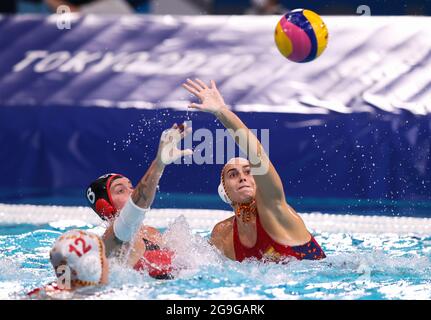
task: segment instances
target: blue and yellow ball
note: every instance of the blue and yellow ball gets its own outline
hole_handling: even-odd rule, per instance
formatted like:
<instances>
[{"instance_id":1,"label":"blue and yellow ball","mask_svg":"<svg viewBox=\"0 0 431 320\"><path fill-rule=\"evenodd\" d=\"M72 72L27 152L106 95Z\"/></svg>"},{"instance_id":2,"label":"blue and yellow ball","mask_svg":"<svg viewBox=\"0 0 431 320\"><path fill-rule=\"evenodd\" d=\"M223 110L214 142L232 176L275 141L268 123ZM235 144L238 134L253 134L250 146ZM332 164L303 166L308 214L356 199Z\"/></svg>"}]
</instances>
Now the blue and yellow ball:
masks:
<instances>
[{"instance_id":1,"label":"blue and yellow ball","mask_svg":"<svg viewBox=\"0 0 431 320\"><path fill-rule=\"evenodd\" d=\"M279 21L275 30L275 42L279 50L283 56L292 61L300 63L308 62L313 60L320 56L326 48L328 41L328 31L326 25L320 16L311 10L301 9L296 9L284 15Z\"/></svg>"}]
</instances>

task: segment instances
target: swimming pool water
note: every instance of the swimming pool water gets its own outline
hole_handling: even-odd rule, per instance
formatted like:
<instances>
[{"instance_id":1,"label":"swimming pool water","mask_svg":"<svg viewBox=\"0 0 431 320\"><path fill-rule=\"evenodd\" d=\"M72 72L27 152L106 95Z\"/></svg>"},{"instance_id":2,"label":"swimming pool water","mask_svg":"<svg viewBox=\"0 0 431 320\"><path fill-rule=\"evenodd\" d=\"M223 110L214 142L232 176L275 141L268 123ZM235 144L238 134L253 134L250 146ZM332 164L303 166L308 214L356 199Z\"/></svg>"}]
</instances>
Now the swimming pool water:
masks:
<instances>
[{"instance_id":1,"label":"swimming pool water","mask_svg":"<svg viewBox=\"0 0 431 320\"><path fill-rule=\"evenodd\" d=\"M180 217L163 230L166 243L177 252L174 264L179 270L175 279L167 281L154 279L148 276L123 267L118 261L110 260L111 272L109 285L100 288L81 290L74 294L65 294L61 298L95 299L310 299L431 299L431 237L389 234L343 233L314 232L315 237L327 254L327 258L320 261L290 261L286 264L266 264L256 261L249 261L241 263L228 260L207 244L210 230L191 230L184 217ZM0 299L17 299L24 298L23 293L55 280L48 256L50 248L54 241L61 233L74 228L89 229L100 233L102 228L82 222L60 221L54 223L36 226L31 224L23 225L0 226Z\"/></svg>"}]
</instances>

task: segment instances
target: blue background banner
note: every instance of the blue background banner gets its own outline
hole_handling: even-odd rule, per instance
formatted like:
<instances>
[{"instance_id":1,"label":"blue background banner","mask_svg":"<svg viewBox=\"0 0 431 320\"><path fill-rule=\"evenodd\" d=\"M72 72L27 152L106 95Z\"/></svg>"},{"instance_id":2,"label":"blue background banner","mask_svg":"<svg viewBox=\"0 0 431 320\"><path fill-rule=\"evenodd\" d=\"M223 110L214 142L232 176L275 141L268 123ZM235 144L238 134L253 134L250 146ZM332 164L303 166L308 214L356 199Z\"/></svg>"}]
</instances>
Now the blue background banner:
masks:
<instances>
[{"instance_id":1,"label":"blue background banner","mask_svg":"<svg viewBox=\"0 0 431 320\"><path fill-rule=\"evenodd\" d=\"M137 182L153 159L161 132L175 122L192 121L193 130L206 128L214 132L222 127L211 115L186 110L190 97L180 85L187 78L214 79L225 99L249 127L258 130L269 129L269 154L283 181L286 194L294 206L303 210L354 211L354 207L365 204L369 212L426 215L430 212L430 184L431 92L429 70L431 66L431 22L425 17L324 17L330 32L329 46L320 58L308 64L295 64L282 57L273 43L273 31L279 17L222 16L212 17L133 16L121 17L74 16L71 30L58 30L55 17L18 16L0 18L0 176L0 202L24 203L34 195L52 196L69 205L67 197L83 196L75 203L84 204L83 191L91 180L106 172L121 172ZM156 206L228 208L215 198L222 164L181 164L167 167L160 183L161 200ZM203 140L195 140L192 145L195 149Z\"/></svg>"}]
</instances>

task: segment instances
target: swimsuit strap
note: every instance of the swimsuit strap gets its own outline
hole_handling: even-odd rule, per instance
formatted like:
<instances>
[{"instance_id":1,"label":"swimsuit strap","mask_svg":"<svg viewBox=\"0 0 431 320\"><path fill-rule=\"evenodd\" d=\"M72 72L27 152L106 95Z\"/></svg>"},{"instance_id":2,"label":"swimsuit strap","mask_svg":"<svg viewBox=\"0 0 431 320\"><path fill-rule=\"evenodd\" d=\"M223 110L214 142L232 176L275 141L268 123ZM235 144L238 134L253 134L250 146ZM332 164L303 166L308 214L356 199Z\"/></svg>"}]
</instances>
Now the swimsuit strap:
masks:
<instances>
[{"instance_id":1,"label":"swimsuit strap","mask_svg":"<svg viewBox=\"0 0 431 320\"><path fill-rule=\"evenodd\" d=\"M158 250L160 250L160 247L156 244L149 240L144 238L141 239L143 240L147 251Z\"/></svg>"},{"instance_id":2,"label":"swimsuit strap","mask_svg":"<svg viewBox=\"0 0 431 320\"><path fill-rule=\"evenodd\" d=\"M257 214L257 219L256 223L258 235L262 241L262 245L260 247L262 250L262 252L266 252L269 249L275 253L282 256L292 256L300 259L301 255L295 250L296 247L285 245L280 244L273 239L266 231L261 224L259 217Z\"/></svg>"}]
</instances>

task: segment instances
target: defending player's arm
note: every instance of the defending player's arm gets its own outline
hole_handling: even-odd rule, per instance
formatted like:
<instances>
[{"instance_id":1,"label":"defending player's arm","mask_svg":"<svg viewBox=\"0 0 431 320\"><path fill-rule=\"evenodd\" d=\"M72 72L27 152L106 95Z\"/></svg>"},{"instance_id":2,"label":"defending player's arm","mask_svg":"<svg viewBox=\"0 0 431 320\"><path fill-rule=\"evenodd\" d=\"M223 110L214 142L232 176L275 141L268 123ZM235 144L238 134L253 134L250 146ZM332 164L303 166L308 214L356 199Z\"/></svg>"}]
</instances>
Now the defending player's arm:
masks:
<instances>
[{"instance_id":1,"label":"defending player's arm","mask_svg":"<svg viewBox=\"0 0 431 320\"><path fill-rule=\"evenodd\" d=\"M251 165L255 169L254 177L263 202L267 202L271 205L278 204L285 202L285 197L281 180L278 174L272 164L263 147L257 138L247 127L238 116L228 109L221 95L218 90L214 81L211 81L210 87L197 78L195 82L189 79L182 86L201 100L201 104L193 103L188 107L214 114L228 130L230 134L243 152L248 155Z\"/></svg>"},{"instance_id":2,"label":"defending player's arm","mask_svg":"<svg viewBox=\"0 0 431 320\"><path fill-rule=\"evenodd\" d=\"M188 149L184 150L179 150L176 144L190 132L190 129L183 125L174 124L172 128L166 130L162 133L156 158L136 187L125 205L121 210L119 215L105 233L104 240L108 251L112 250L115 246L124 242L130 242L133 236L141 225L147 211L149 211L154 199L157 186L162 175L165 166L184 156L192 154L192 150Z\"/></svg>"},{"instance_id":3,"label":"defending player's arm","mask_svg":"<svg viewBox=\"0 0 431 320\"><path fill-rule=\"evenodd\" d=\"M190 129L184 124L179 126L175 123L173 127L163 132L160 141L156 158L151 165L132 193L131 197L134 203L139 207L145 209L150 207L154 200L156 189L164 170L165 166L173 162L180 157L192 154L192 151L188 149L184 150L179 150L176 145L182 138L190 132Z\"/></svg>"},{"instance_id":4,"label":"defending player's arm","mask_svg":"<svg viewBox=\"0 0 431 320\"><path fill-rule=\"evenodd\" d=\"M145 174L141 179L132 193L131 197L134 203L139 207L144 209L150 207L154 199L157 186L165 168L165 164L161 161L157 157L152 163Z\"/></svg>"}]
</instances>

